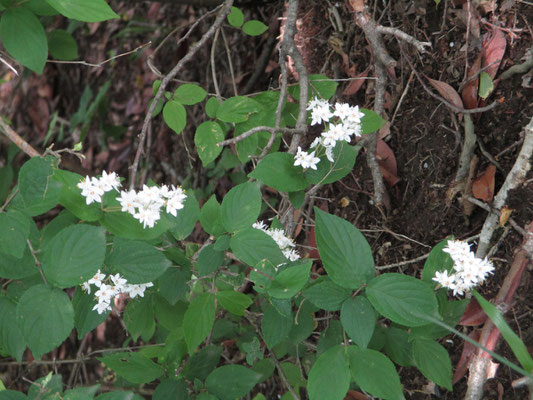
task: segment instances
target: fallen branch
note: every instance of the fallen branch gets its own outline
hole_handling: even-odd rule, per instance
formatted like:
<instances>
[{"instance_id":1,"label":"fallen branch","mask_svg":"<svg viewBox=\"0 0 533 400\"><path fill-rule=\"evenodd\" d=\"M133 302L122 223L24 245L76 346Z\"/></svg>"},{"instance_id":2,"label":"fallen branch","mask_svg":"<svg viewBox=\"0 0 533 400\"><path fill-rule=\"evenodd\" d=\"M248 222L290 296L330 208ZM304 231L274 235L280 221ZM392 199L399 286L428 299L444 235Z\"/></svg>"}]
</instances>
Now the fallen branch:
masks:
<instances>
[{"instance_id":1,"label":"fallen branch","mask_svg":"<svg viewBox=\"0 0 533 400\"><path fill-rule=\"evenodd\" d=\"M0 129L5 135L5 136L25 153L31 157L37 157L42 155L36 150L28 143L23 139L4 121L2 117L0 117Z\"/></svg>"}]
</instances>

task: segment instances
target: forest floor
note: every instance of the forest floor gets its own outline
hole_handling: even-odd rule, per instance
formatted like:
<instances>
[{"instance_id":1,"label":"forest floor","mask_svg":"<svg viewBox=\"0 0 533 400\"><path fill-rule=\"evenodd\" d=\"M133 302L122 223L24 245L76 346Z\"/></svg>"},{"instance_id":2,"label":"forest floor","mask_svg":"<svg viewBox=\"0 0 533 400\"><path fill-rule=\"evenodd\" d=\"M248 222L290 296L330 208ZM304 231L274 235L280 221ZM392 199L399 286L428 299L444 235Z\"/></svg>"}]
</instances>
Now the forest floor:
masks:
<instances>
[{"instance_id":1,"label":"forest floor","mask_svg":"<svg viewBox=\"0 0 533 400\"><path fill-rule=\"evenodd\" d=\"M393 26L432 46L423 53L387 34L383 43L396 64L388 78L384 117L391 125L383 133L381 160L387 171L386 187L391 204L380 211L373 203L373 181L364 157L359 155L353 172L337 183L322 188L316 201L331 213L346 219L362 231L374 251L376 266L391 266L386 270L419 276L425 261L401 263L427 255L433 246L451 235L463 240L479 234L488 212L477 206L468 216L460 198L449 199L448 193L458 167L463 133L461 116L430 95L417 78L425 76L447 84L457 92L480 54L491 53L490 38L504 38L505 52L495 71L495 78L512 66L524 62L533 46L533 3L519 0L465 2L461 0L421 1L367 1L372 15L383 26ZM152 93L152 83L157 78L146 62L164 38L177 28L153 58L153 63L161 72L169 71L200 36L198 32L177 48L177 40L206 9L162 3L113 1L112 7L125 17L119 21L89 24L74 31L80 45L80 59L94 64L152 41L151 46L97 67L68 64L48 64L42 76L30 75L22 81L7 73L0 87L1 114L8 116L19 134L41 151L53 142L55 149L71 147L81 139L82 125L73 126L73 115L88 126L83 151L87 158L80 164L76 158L64 157L63 166L85 176L111 170L126 177L136 149L136 142ZM336 100L372 109L375 96L372 52L347 3L328 1L302 1L298 40L309 73L320 73L339 80ZM210 46L202 49L179 77L181 81L194 81L214 93L211 64L214 60L220 93L228 97L234 94L233 81L240 95L278 87L279 67L276 43L285 8L282 2L268 2L260 7L242 8L248 14L267 23L271 31L254 39L226 26L225 37L219 37L213 57ZM499 82L486 102L498 101L498 107L472 116L478 140L475 153L479 160L473 175L480 190L489 192L483 200L489 205L513 165L533 109L533 71ZM209 177L194 151L193 130L206 118L203 106L193 106L187 129L179 136L172 133L158 117L153 125L141 174L142 181L184 185L223 196L232 185L230 176ZM480 290L489 300L498 292L523 236L512 228L499 230L496 237L506 234L492 258L497 271ZM529 346L533 344L531 281L527 271L506 317L511 326ZM412 367L400 370L403 385L411 399L463 399L467 377L460 379L452 392L427 387L428 381ZM533 220L533 176L530 172L527 183L511 193L506 203L517 226L524 227ZM512 389L511 382L520 376L502 364L488 384L486 399L526 399L526 389ZM125 335L119 324L111 319L101 339L120 344ZM464 341L452 335L443 341L456 367ZM268 63L257 81L248 84L261 54L270 45L272 50ZM92 116L84 115L88 106L100 92L102 96ZM480 178L496 160L495 180ZM514 357L503 341L496 351L514 361ZM304 228L295 240L306 245L308 232ZM0 163L7 152L7 144L0 141ZM190 239L200 242L206 238L197 231ZM26 158L20 153L14 160L20 166ZM466 334L479 327L460 327ZM75 358L75 347L63 350ZM90 90L93 97L83 106L83 94L88 99ZM430 91L438 92L424 80ZM309 142L316 133L311 128ZM48 129L55 118L55 129ZM200 25L200 33L209 27Z\"/></svg>"}]
</instances>

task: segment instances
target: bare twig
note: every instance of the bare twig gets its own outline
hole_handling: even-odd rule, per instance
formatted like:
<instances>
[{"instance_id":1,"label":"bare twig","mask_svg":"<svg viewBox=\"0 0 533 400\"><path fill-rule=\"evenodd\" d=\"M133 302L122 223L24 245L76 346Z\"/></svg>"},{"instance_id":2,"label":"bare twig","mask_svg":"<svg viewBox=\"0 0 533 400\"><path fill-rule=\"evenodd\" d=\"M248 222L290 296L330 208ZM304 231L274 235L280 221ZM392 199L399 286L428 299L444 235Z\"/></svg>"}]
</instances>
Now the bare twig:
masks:
<instances>
[{"instance_id":1,"label":"bare twig","mask_svg":"<svg viewBox=\"0 0 533 400\"><path fill-rule=\"evenodd\" d=\"M0 117L0 130L18 147L26 154L31 157L37 157L41 154L36 150L16 133L9 125L5 123L2 117Z\"/></svg>"},{"instance_id":2,"label":"bare twig","mask_svg":"<svg viewBox=\"0 0 533 400\"><path fill-rule=\"evenodd\" d=\"M391 34L404 41L416 47L422 53L426 51L425 47L430 47L432 46L430 42L421 42L417 40L417 39L406 33L397 28L393 27L377 26L377 31L382 34Z\"/></svg>"},{"instance_id":3,"label":"bare twig","mask_svg":"<svg viewBox=\"0 0 533 400\"><path fill-rule=\"evenodd\" d=\"M162 80L159 88L151 104L144 120L143 126L140 134L138 146L134 161L130 173L130 189L133 189L135 185L135 180L140 159L149 125L153 117L153 113L160 99L161 99L168 84L179 72L184 67L186 63L193 59L194 56L201 47L213 36L215 32L220 26L231 9L234 0L225 0L223 7L216 19L207 32L203 35L201 39L191 47L189 51L172 69Z\"/></svg>"},{"instance_id":4,"label":"bare twig","mask_svg":"<svg viewBox=\"0 0 533 400\"><path fill-rule=\"evenodd\" d=\"M269 132L274 135L277 133L292 134L303 134L307 131L305 130L294 128L278 128L266 126L258 126L260 127L255 127L234 138L228 139L221 142L217 143L217 146L225 146L231 144L237 143L258 132L265 131Z\"/></svg>"}]
</instances>

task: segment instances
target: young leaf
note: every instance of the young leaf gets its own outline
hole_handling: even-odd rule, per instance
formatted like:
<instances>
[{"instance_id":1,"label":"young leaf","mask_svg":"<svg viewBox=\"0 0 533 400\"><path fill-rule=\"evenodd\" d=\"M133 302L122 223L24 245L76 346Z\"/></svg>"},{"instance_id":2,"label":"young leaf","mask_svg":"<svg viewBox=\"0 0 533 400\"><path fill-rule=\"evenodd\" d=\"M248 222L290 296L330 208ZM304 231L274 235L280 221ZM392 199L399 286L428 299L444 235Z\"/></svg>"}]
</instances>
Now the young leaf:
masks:
<instances>
[{"instance_id":1,"label":"young leaf","mask_svg":"<svg viewBox=\"0 0 533 400\"><path fill-rule=\"evenodd\" d=\"M201 87L195 84L182 84L174 93L173 98L179 102L184 105L193 105L198 103L204 100L207 94L207 92Z\"/></svg>"},{"instance_id":2,"label":"young leaf","mask_svg":"<svg viewBox=\"0 0 533 400\"><path fill-rule=\"evenodd\" d=\"M248 368L238 365L226 365L216 369L210 373L205 382L205 386L207 390L221 400L233 400L244 396L249 393L259 380L261 375Z\"/></svg>"},{"instance_id":3,"label":"young leaf","mask_svg":"<svg viewBox=\"0 0 533 400\"><path fill-rule=\"evenodd\" d=\"M347 358L345 354L345 347L337 345L331 348L319 356L309 373L307 387L310 400L321 400L325 399L332 400L343 400L349 388L350 376L350 372Z\"/></svg>"},{"instance_id":4,"label":"young leaf","mask_svg":"<svg viewBox=\"0 0 533 400\"><path fill-rule=\"evenodd\" d=\"M133 384L141 384L151 382L161 377L164 373L164 368L161 366L155 363L145 356L139 353L133 352L120 352L98 358L98 360L105 364L109 368L117 374Z\"/></svg>"},{"instance_id":5,"label":"young leaf","mask_svg":"<svg viewBox=\"0 0 533 400\"><path fill-rule=\"evenodd\" d=\"M175 133L179 134L182 132L186 125L187 120L186 115L186 111L183 105L177 101L173 100L169 100L163 108L163 118L165 122Z\"/></svg>"},{"instance_id":6,"label":"young leaf","mask_svg":"<svg viewBox=\"0 0 533 400\"><path fill-rule=\"evenodd\" d=\"M264 312L261 324L261 330L263 333L264 340L267 346L271 349L278 344L287 339L293 325L292 317L285 316L279 313L274 306L270 305Z\"/></svg>"},{"instance_id":7,"label":"young leaf","mask_svg":"<svg viewBox=\"0 0 533 400\"><path fill-rule=\"evenodd\" d=\"M203 293L194 298L186 311L183 323L183 330L189 353L192 353L204 340L208 335L212 328L215 318L215 309L216 311L215 297L209 293Z\"/></svg>"},{"instance_id":8,"label":"young leaf","mask_svg":"<svg viewBox=\"0 0 533 400\"><path fill-rule=\"evenodd\" d=\"M386 273L377 277L370 281L366 289L367 296L374 307L380 314L401 325L412 327L426 325L430 321L424 316L429 316L434 318L438 316L438 304L434 293L430 285L410 276L404 275L397 273Z\"/></svg>"},{"instance_id":9,"label":"young leaf","mask_svg":"<svg viewBox=\"0 0 533 400\"><path fill-rule=\"evenodd\" d=\"M484 71L480 73L479 84L479 96L484 100L491 94L494 89L494 86L493 81L489 74Z\"/></svg>"},{"instance_id":10,"label":"young leaf","mask_svg":"<svg viewBox=\"0 0 533 400\"><path fill-rule=\"evenodd\" d=\"M417 338L412 342L413 350L413 359L417 368L421 371L424 376L438 385L442 386L451 391L452 389L452 366L448 353L444 347L432 340L421 338Z\"/></svg>"},{"instance_id":11,"label":"young leaf","mask_svg":"<svg viewBox=\"0 0 533 400\"><path fill-rule=\"evenodd\" d=\"M356 346L351 346L347 349L350 362L350 369L357 385L373 396L389 400L400 400L404 399L402 387L398 374L392 362L384 355L378 351L367 349L361 349Z\"/></svg>"},{"instance_id":12,"label":"young leaf","mask_svg":"<svg viewBox=\"0 0 533 400\"><path fill-rule=\"evenodd\" d=\"M375 273L372 252L368 243L358 229L348 222L336 216L328 214L315 206L316 224L316 229L315 233L319 252L325 268L333 282L340 286L352 289L357 289L374 277Z\"/></svg>"},{"instance_id":13,"label":"young leaf","mask_svg":"<svg viewBox=\"0 0 533 400\"><path fill-rule=\"evenodd\" d=\"M78 58L78 47L76 42L72 35L68 31L60 29L53 29L48 35L48 46L50 54L55 58L59 60L69 61Z\"/></svg>"},{"instance_id":14,"label":"young leaf","mask_svg":"<svg viewBox=\"0 0 533 400\"><path fill-rule=\"evenodd\" d=\"M244 96L235 96L224 101L218 108L216 112L216 117L220 120L224 122L237 123L246 121L252 113L260 111L261 107L259 103L251 98Z\"/></svg>"},{"instance_id":15,"label":"young leaf","mask_svg":"<svg viewBox=\"0 0 533 400\"><path fill-rule=\"evenodd\" d=\"M243 31L247 34L251 36L258 36L262 34L266 31L268 30L268 26L261 22L257 20L251 20L244 23L244 24L242 28Z\"/></svg>"},{"instance_id":16,"label":"young leaf","mask_svg":"<svg viewBox=\"0 0 533 400\"><path fill-rule=\"evenodd\" d=\"M60 13L66 17L84 22L98 22L118 18L120 17L108 6L105 0L92 0L89 2L85 0L46 0L47 3Z\"/></svg>"},{"instance_id":17,"label":"young leaf","mask_svg":"<svg viewBox=\"0 0 533 400\"><path fill-rule=\"evenodd\" d=\"M21 297L17 306L17 318L27 344L36 359L38 359L44 354L50 351L60 344L68 337L74 326L74 311L68 295L62 291L42 284L31 287Z\"/></svg>"},{"instance_id":18,"label":"young leaf","mask_svg":"<svg viewBox=\"0 0 533 400\"><path fill-rule=\"evenodd\" d=\"M232 6L234 7L231 7L231 12L229 13L227 17L228 21L232 26L236 28L240 28L243 24L244 20L244 15L240 9L236 7Z\"/></svg>"},{"instance_id":19,"label":"young leaf","mask_svg":"<svg viewBox=\"0 0 533 400\"><path fill-rule=\"evenodd\" d=\"M238 292L231 290L224 290L216 292L216 297L221 306L230 312L238 316L244 316L244 312L253 302L248 295Z\"/></svg>"},{"instance_id":20,"label":"young leaf","mask_svg":"<svg viewBox=\"0 0 533 400\"><path fill-rule=\"evenodd\" d=\"M106 251L106 247L105 228L82 224L69 226L58 233L50 242L44 253L43 264L43 271L48 280L56 286L62 288L66 288L81 284L91 278L103 264Z\"/></svg>"},{"instance_id":21,"label":"young leaf","mask_svg":"<svg viewBox=\"0 0 533 400\"><path fill-rule=\"evenodd\" d=\"M206 166L217 158L223 148L216 144L224 140L224 134L219 124L213 121L207 121L199 125L195 133L194 142L203 165Z\"/></svg>"},{"instance_id":22,"label":"young leaf","mask_svg":"<svg viewBox=\"0 0 533 400\"><path fill-rule=\"evenodd\" d=\"M346 299L342 305L340 318L343 328L349 336L354 342L356 344L363 349L365 349L370 341L374 332L377 318L376 312L370 303L365 297L357 296L358 297Z\"/></svg>"},{"instance_id":23,"label":"young leaf","mask_svg":"<svg viewBox=\"0 0 533 400\"><path fill-rule=\"evenodd\" d=\"M305 285L309 279L309 273L312 265L312 261L298 263L297 262L289 266L278 273L275 278L267 292L273 297L281 299L289 299L296 295Z\"/></svg>"},{"instance_id":24,"label":"young leaf","mask_svg":"<svg viewBox=\"0 0 533 400\"><path fill-rule=\"evenodd\" d=\"M360 110L364 115L361 120L361 132L363 135L372 133L378 130L385 124L385 120L381 116L375 112L367 109L361 108Z\"/></svg>"},{"instance_id":25,"label":"young leaf","mask_svg":"<svg viewBox=\"0 0 533 400\"><path fill-rule=\"evenodd\" d=\"M25 8L21 7L10 8L3 12L0 21L0 35L4 47L16 60L33 71L42 74L48 53L48 45L45 31L38 18L32 12Z\"/></svg>"},{"instance_id":26,"label":"young leaf","mask_svg":"<svg viewBox=\"0 0 533 400\"><path fill-rule=\"evenodd\" d=\"M210 97L207 101L205 105L205 109L206 113L209 118L214 118L216 117L216 113L220 104L219 100L215 97Z\"/></svg>"},{"instance_id":27,"label":"young leaf","mask_svg":"<svg viewBox=\"0 0 533 400\"><path fill-rule=\"evenodd\" d=\"M310 286L303 290L304 297L319 308L329 311L336 311L340 309L344 301L351 297L353 291L340 286L332 282L330 278L326 276L322 276L312 282Z\"/></svg>"},{"instance_id":28,"label":"young leaf","mask_svg":"<svg viewBox=\"0 0 533 400\"><path fill-rule=\"evenodd\" d=\"M248 176L259 180L265 184L279 191L287 192L291 192L305 189L308 185L303 173L303 169L294 165L294 157L287 153L279 152L269 154L263 158L252 172Z\"/></svg>"},{"instance_id":29,"label":"young leaf","mask_svg":"<svg viewBox=\"0 0 533 400\"><path fill-rule=\"evenodd\" d=\"M235 232L241 229L250 227L257 219L259 215L261 206L261 193L257 184L252 182L247 182L234 187L227 193L222 202L222 223L227 232Z\"/></svg>"}]
</instances>

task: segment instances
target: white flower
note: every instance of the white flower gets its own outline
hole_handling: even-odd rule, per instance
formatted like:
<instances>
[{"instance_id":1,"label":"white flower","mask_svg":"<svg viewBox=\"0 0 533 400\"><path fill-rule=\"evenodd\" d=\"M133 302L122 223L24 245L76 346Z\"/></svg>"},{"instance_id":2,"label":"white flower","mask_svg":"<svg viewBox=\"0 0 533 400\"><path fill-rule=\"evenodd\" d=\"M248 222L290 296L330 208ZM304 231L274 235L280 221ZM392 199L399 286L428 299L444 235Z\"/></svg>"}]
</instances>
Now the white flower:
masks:
<instances>
[{"instance_id":1,"label":"white flower","mask_svg":"<svg viewBox=\"0 0 533 400\"><path fill-rule=\"evenodd\" d=\"M361 120L364 116L364 115L360 110L358 106L354 106L350 108L349 112L346 118L346 121L360 125L361 124Z\"/></svg>"},{"instance_id":2,"label":"white flower","mask_svg":"<svg viewBox=\"0 0 533 400\"><path fill-rule=\"evenodd\" d=\"M336 116L343 120L349 116L351 112L351 108L349 104L345 103L336 103L335 106L334 116Z\"/></svg>"},{"instance_id":3,"label":"white flower","mask_svg":"<svg viewBox=\"0 0 533 400\"><path fill-rule=\"evenodd\" d=\"M87 191L92 188L92 184L91 179L89 176L86 176L86 178L77 184L77 187L83 190L82 191L82 192Z\"/></svg>"},{"instance_id":4,"label":"white flower","mask_svg":"<svg viewBox=\"0 0 533 400\"><path fill-rule=\"evenodd\" d=\"M307 110L312 110L318 108L327 106L328 107L329 107L329 103L326 100L320 99L319 98L315 96L308 104Z\"/></svg>"},{"instance_id":5,"label":"white flower","mask_svg":"<svg viewBox=\"0 0 533 400\"><path fill-rule=\"evenodd\" d=\"M99 302L105 302L109 303L110 302L112 297L116 294L116 291L109 285L102 283L95 295L98 299Z\"/></svg>"},{"instance_id":6,"label":"white flower","mask_svg":"<svg viewBox=\"0 0 533 400\"><path fill-rule=\"evenodd\" d=\"M102 314L109 310L109 311L112 309L109 302L99 302L91 309L94 310L98 310L96 311L100 314Z\"/></svg>"},{"instance_id":7,"label":"white flower","mask_svg":"<svg viewBox=\"0 0 533 400\"><path fill-rule=\"evenodd\" d=\"M148 225L149 228L153 228L156 222L156 221L160 219L160 213L155 210L151 208L141 208L138 213L134 214L134 218L138 219L143 225L145 229Z\"/></svg>"},{"instance_id":8,"label":"white flower","mask_svg":"<svg viewBox=\"0 0 533 400\"><path fill-rule=\"evenodd\" d=\"M114 285L116 292L121 293L125 291L126 283L127 285L127 280L123 278L118 273L114 275L110 275L110 278Z\"/></svg>"},{"instance_id":9,"label":"white flower","mask_svg":"<svg viewBox=\"0 0 533 400\"><path fill-rule=\"evenodd\" d=\"M282 251L284 256L291 261L295 261L301 258L300 257L300 256L295 249L286 249Z\"/></svg>"},{"instance_id":10,"label":"white flower","mask_svg":"<svg viewBox=\"0 0 533 400\"><path fill-rule=\"evenodd\" d=\"M262 221L258 221L252 224L252 226L253 228L261 230L266 231L266 224Z\"/></svg>"},{"instance_id":11,"label":"white flower","mask_svg":"<svg viewBox=\"0 0 533 400\"><path fill-rule=\"evenodd\" d=\"M325 151L327 159L331 162L334 162L333 153L333 147L329 146L327 147L325 147Z\"/></svg>"},{"instance_id":12,"label":"white flower","mask_svg":"<svg viewBox=\"0 0 533 400\"><path fill-rule=\"evenodd\" d=\"M174 216L178 215L177 214L177 210L184 208L183 199L184 201L184 195L180 194L176 194L167 201L166 208L166 212L171 214Z\"/></svg>"},{"instance_id":13,"label":"white flower","mask_svg":"<svg viewBox=\"0 0 533 400\"><path fill-rule=\"evenodd\" d=\"M323 122L328 122L331 118L333 115L330 110L329 103L326 102L320 103L316 106L312 110L311 118L312 117L311 125L319 124Z\"/></svg>"},{"instance_id":14,"label":"white flower","mask_svg":"<svg viewBox=\"0 0 533 400\"><path fill-rule=\"evenodd\" d=\"M342 124L330 124L329 129L329 135L332 135L336 142L337 141L350 141L350 135L348 131L346 130Z\"/></svg>"},{"instance_id":15,"label":"white flower","mask_svg":"<svg viewBox=\"0 0 533 400\"><path fill-rule=\"evenodd\" d=\"M436 271L435 276L432 280L436 281L442 286L447 288L451 288L454 284L455 279L456 279L455 275L448 275L448 270L441 271L443 272Z\"/></svg>"},{"instance_id":16,"label":"white flower","mask_svg":"<svg viewBox=\"0 0 533 400\"><path fill-rule=\"evenodd\" d=\"M317 157L315 157L315 152L309 153L306 152L301 150L301 147L298 147L298 151L296 155L294 156L295 160L294 165L296 166L300 165L301 166L305 169L310 168L315 170L317 169L316 165L321 160Z\"/></svg>"},{"instance_id":17,"label":"white flower","mask_svg":"<svg viewBox=\"0 0 533 400\"><path fill-rule=\"evenodd\" d=\"M84 282L82 285L83 289L88 293L86 294L90 294L91 292L91 287L89 283L88 282Z\"/></svg>"},{"instance_id":18,"label":"white flower","mask_svg":"<svg viewBox=\"0 0 533 400\"><path fill-rule=\"evenodd\" d=\"M98 269L97 273L90 279L86 282L89 284L93 284L98 287L99 287L103 284L102 283L106 276L105 274L101 273L100 269Z\"/></svg>"},{"instance_id":19,"label":"white flower","mask_svg":"<svg viewBox=\"0 0 533 400\"><path fill-rule=\"evenodd\" d=\"M134 284L132 285L128 285L127 290L127 292L132 299L136 297L137 296L144 297L144 292L146 288L145 286L141 285Z\"/></svg>"},{"instance_id":20,"label":"white flower","mask_svg":"<svg viewBox=\"0 0 533 400\"><path fill-rule=\"evenodd\" d=\"M140 206L137 200L137 193L132 190L128 191L120 191L121 196L116 199L121 204L122 208L121 211L130 213L132 215L136 213L135 208Z\"/></svg>"},{"instance_id":21,"label":"white flower","mask_svg":"<svg viewBox=\"0 0 533 400\"><path fill-rule=\"evenodd\" d=\"M100 179L105 191L109 191L113 189L117 190L118 192L118 188L121 184L119 178L114 171L109 174L105 171L103 171L102 176Z\"/></svg>"},{"instance_id":22,"label":"white flower","mask_svg":"<svg viewBox=\"0 0 533 400\"><path fill-rule=\"evenodd\" d=\"M313 142L311 143L310 148L314 148L318 146L318 145L322 145L322 141L320 137L316 137L318 138L315 138Z\"/></svg>"}]
</instances>

